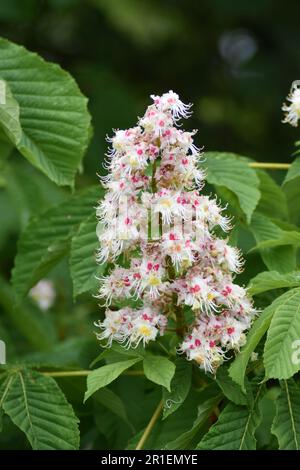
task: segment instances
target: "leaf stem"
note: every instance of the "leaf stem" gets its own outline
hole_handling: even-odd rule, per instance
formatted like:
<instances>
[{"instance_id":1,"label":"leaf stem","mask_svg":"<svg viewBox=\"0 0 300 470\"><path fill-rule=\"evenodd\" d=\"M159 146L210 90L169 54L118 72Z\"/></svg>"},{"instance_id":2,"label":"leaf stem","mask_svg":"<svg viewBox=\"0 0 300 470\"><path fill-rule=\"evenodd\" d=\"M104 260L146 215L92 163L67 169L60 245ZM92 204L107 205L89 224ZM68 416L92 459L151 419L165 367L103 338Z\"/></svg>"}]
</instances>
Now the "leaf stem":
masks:
<instances>
[{"instance_id":1,"label":"leaf stem","mask_svg":"<svg viewBox=\"0 0 300 470\"><path fill-rule=\"evenodd\" d=\"M72 377L87 376L93 370L78 370L76 371L53 371L41 372L41 374L55 378L56 377ZM145 373L141 370L129 370L123 372L123 375L134 376L141 376Z\"/></svg>"},{"instance_id":2,"label":"leaf stem","mask_svg":"<svg viewBox=\"0 0 300 470\"><path fill-rule=\"evenodd\" d=\"M81 370L77 371L59 371L41 372L43 375L53 377L71 377L82 376L86 376L92 371L86 370Z\"/></svg>"},{"instance_id":3,"label":"leaf stem","mask_svg":"<svg viewBox=\"0 0 300 470\"><path fill-rule=\"evenodd\" d=\"M277 163L259 162L250 162L249 165L249 167L253 168L272 169L276 170L285 169L289 169L291 165L290 163Z\"/></svg>"},{"instance_id":4,"label":"leaf stem","mask_svg":"<svg viewBox=\"0 0 300 470\"><path fill-rule=\"evenodd\" d=\"M135 449L136 450L141 450L154 427L156 423L159 418L163 408L163 400L161 400L158 405L153 414L147 426L144 431L144 432L139 441Z\"/></svg>"}]
</instances>

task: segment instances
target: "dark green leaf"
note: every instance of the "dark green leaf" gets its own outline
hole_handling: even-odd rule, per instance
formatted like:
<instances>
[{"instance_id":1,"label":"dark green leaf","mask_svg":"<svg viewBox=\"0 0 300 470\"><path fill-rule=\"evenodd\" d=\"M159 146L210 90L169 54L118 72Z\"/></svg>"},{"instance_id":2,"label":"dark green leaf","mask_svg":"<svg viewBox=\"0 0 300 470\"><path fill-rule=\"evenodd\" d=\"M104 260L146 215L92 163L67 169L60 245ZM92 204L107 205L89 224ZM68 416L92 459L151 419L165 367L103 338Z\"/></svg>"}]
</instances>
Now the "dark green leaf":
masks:
<instances>
[{"instance_id":1,"label":"dark green leaf","mask_svg":"<svg viewBox=\"0 0 300 470\"><path fill-rule=\"evenodd\" d=\"M164 402L163 417L164 419L178 409L182 404L186 398L189 392L191 386L192 364L186 360L182 358L178 357L175 361L176 370L171 382L171 392L167 391L164 387L163 392L163 398Z\"/></svg>"},{"instance_id":2,"label":"dark green leaf","mask_svg":"<svg viewBox=\"0 0 300 470\"><path fill-rule=\"evenodd\" d=\"M237 405L243 405L247 404L247 396L243 392L241 388L237 383L233 381L229 374L228 367L223 366L218 369L216 377L216 381L226 397L231 401Z\"/></svg>"},{"instance_id":3,"label":"dark green leaf","mask_svg":"<svg viewBox=\"0 0 300 470\"><path fill-rule=\"evenodd\" d=\"M278 440L280 450L300 450L300 390L298 385L291 378L290 380L281 382L281 393L279 397L276 401L276 415L272 427L272 433L275 434Z\"/></svg>"},{"instance_id":4,"label":"dark green leaf","mask_svg":"<svg viewBox=\"0 0 300 470\"><path fill-rule=\"evenodd\" d=\"M238 198L241 208L245 214L248 222L250 222L253 212L260 198L259 183L259 179L253 169L249 167L248 163L236 154L223 152L209 152L205 154L206 159L204 165L207 170L207 181L211 184L218 186L224 186L234 193Z\"/></svg>"},{"instance_id":5,"label":"dark green leaf","mask_svg":"<svg viewBox=\"0 0 300 470\"><path fill-rule=\"evenodd\" d=\"M95 255L96 250L99 246L99 242L96 233L97 220L96 219L96 214L92 214L80 224L77 232L74 236L71 244L70 267L73 284L74 297L88 291L95 291L99 282L96 277L101 275L105 269L105 265L97 265Z\"/></svg>"},{"instance_id":6,"label":"dark green leaf","mask_svg":"<svg viewBox=\"0 0 300 470\"><path fill-rule=\"evenodd\" d=\"M220 414L217 422L211 427L209 431L199 443L198 448L204 450L255 450L256 446L256 439L254 435L257 428L261 420L261 415L258 404L264 390L264 385L259 385L255 394L253 402L250 407L244 407L229 403Z\"/></svg>"},{"instance_id":7,"label":"dark green leaf","mask_svg":"<svg viewBox=\"0 0 300 470\"><path fill-rule=\"evenodd\" d=\"M79 446L79 439L78 420L75 415L72 408L66 400L65 397L56 383L51 377L47 377L36 372L24 369L17 371L8 377L6 382L1 389L1 397L0 401L5 413L9 415L12 420L26 435L31 445L34 450L49 450L53 449L76 450Z\"/></svg>"},{"instance_id":8,"label":"dark green leaf","mask_svg":"<svg viewBox=\"0 0 300 470\"><path fill-rule=\"evenodd\" d=\"M7 103L0 114L0 124L19 152L57 184L73 186L75 175L87 146L89 138L90 117L87 108L87 100L81 93L73 78L57 65L45 62L42 58L20 46L0 38L0 77L6 81L9 86L6 91Z\"/></svg>"},{"instance_id":9,"label":"dark green leaf","mask_svg":"<svg viewBox=\"0 0 300 470\"><path fill-rule=\"evenodd\" d=\"M35 283L42 277L64 256L68 253L70 245L71 238L78 228L83 219L90 215L101 193L100 187L91 187L78 193L57 206L50 209L46 212L35 218L29 223L19 239L18 250L12 275L12 281L19 301Z\"/></svg>"}]
</instances>

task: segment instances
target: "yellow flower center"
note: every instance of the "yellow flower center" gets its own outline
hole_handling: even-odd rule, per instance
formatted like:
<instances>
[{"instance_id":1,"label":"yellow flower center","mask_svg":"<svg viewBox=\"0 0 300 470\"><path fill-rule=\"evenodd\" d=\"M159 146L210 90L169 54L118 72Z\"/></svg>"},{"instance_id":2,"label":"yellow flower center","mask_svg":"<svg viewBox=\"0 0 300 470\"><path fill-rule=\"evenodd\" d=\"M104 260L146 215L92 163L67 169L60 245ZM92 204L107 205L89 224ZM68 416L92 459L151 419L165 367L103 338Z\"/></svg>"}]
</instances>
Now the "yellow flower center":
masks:
<instances>
[{"instance_id":1,"label":"yellow flower center","mask_svg":"<svg viewBox=\"0 0 300 470\"><path fill-rule=\"evenodd\" d=\"M198 364L202 364L204 361L204 359L202 355L199 355L194 358L195 360Z\"/></svg>"},{"instance_id":2,"label":"yellow flower center","mask_svg":"<svg viewBox=\"0 0 300 470\"><path fill-rule=\"evenodd\" d=\"M161 283L160 279L156 276L154 275L150 275L152 276L149 276L148 280L148 284L151 286L156 286L161 284Z\"/></svg>"},{"instance_id":3,"label":"yellow flower center","mask_svg":"<svg viewBox=\"0 0 300 470\"><path fill-rule=\"evenodd\" d=\"M169 199L165 199L160 202L161 206L168 208L170 208L172 204L172 201Z\"/></svg>"},{"instance_id":4,"label":"yellow flower center","mask_svg":"<svg viewBox=\"0 0 300 470\"><path fill-rule=\"evenodd\" d=\"M148 326L144 325L139 327L139 332L142 336L147 337L151 335L151 330Z\"/></svg>"},{"instance_id":5,"label":"yellow flower center","mask_svg":"<svg viewBox=\"0 0 300 470\"><path fill-rule=\"evenodd\" d=\"M129 161L131 167L136 168L138 165L138 161L136 157L132 156Z\"/></svg>"}]
</instances>

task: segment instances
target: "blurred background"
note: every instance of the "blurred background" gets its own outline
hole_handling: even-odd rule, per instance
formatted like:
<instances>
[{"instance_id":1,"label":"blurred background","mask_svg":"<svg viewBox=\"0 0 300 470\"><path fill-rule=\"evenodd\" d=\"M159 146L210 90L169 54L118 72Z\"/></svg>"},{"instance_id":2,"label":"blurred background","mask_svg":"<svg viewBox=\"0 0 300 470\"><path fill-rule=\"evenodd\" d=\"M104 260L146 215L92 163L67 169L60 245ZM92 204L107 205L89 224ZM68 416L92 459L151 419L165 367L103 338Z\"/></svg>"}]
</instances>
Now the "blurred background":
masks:
<instances>
[{"instance_id":1,"label":"blurred background","mask_svg":"<svg viewBox=\"0 0 300 470\"><path fill-rule=\"evenodd\" d=\"M147 104L151 93L158 94L172 89L180 94L185 101L194 103L194 115L186 127L199 129L197 143L207 150L227 150L250 156L260 161L290 162L296 130L282 123L281 105L294 79L300 79L300 31L299 26L300 4L296 1L283 2L268 0L236 1L222 0L0 0L0 34L39 53L48 60L57 62L74 75L84 93L89 97L94 129L94 137L84 164L86 174L93 178L100 165L106 147L105 136L111 129L132 126Z\"/></svg>"}]
</instances>

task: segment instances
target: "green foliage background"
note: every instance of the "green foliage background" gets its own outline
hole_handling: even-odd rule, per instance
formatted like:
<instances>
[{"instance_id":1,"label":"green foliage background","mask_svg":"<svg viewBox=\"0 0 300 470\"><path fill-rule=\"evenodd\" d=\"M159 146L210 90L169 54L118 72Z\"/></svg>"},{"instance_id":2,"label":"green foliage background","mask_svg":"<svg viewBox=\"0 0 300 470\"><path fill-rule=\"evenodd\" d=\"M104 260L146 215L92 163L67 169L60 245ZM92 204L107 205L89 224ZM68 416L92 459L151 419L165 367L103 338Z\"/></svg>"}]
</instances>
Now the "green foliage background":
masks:
<instances>
[{"instance_id":1,"label":"green foliage background","mask_svg":"<svg viewBox=\"0 0 300 470\"><path fill-rule=\"evenodd\" d=\"M163 412L143 446L150 449L300 449L299 366L290 361L292 343L300 337L300 282L298 250L300 243L300 164L293 154L299 131L281 123L281 105L293 80L300 79L299 60L299 3L291 1L288 6L268 0L250 2L157 0L3 0L0 4L0 36L10 41L0 39L0 79L6 81L7 106L0 106L0 242L1 260L0 283L0 338L6 342L8 364L0 372L0 449L131 449L137 446L154 411ZM147 104L149 93L159 94L171 88L193 104L193 118L186 124L187 129L199 128L196 143L206 149L207 192L216 191L233 216L236 227L230 241L241 248L246 258L246 270L238 279L241 284L248 285L262 314L253 326L242 352L219 370L216 379L206 376L197 368L175 354L177 337L169 334L145 350L125 351L116 345L108 352L100 347L95 337L93 322L104 314L93 295L96 288L95 277L106 269L95 265L94 254L96 247L94 208L102 193L95 173L103 173L102 164L107 145L104 138L112 129L132 126ZM55 305L47 312L42 312L27 296L28 290L43 276L53 280L57 293ZM255 161L293 163L289 171L263 171L248 166ZM57 63L70 74L17 47L12 43L21 44L48 61ZM259 355L257 361L249 362L254 349Z\"/></svg>"}]
</instances>

